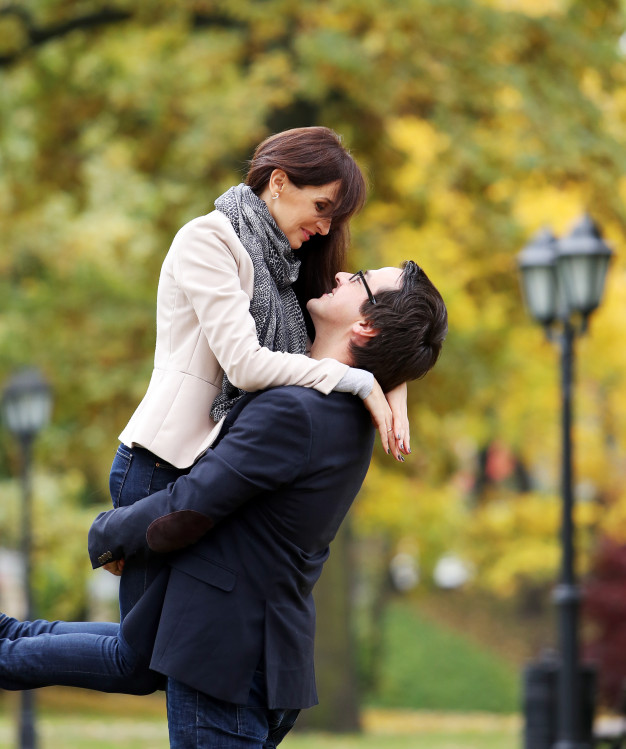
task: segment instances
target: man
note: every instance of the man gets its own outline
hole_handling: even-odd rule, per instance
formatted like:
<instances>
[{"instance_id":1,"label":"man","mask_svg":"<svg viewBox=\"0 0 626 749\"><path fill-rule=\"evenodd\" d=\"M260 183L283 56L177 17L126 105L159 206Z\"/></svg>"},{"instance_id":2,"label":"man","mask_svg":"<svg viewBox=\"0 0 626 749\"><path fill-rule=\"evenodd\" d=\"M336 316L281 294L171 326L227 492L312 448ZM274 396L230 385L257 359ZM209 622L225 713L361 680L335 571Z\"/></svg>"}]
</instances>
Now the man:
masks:
<instances>
[{"instance_id":1,"label":"man","mask_svg":"<svg viewBox=\"0 0 626 749\"><path fill-rule=\"evenodd\" d=\"M311 592L329 552L328 547L366 476L375 432L359 398L338 392L325 396L307 388L283 387L249 395L235 406L225 422L219 441L191 470L168 488L130 506L100 514L89 533L89 549L94 568L139 553L167 554L167 564L124 622L122 634L118 648L125 669L118 682L100 679L97 663L90 665L90 678L79 685L130 691L124 684L146 675L145 663L135 666L133 652L147 659L153 672L167 676L168 719L172 749L203 747L275 747L294 722L298 710L317 703L313 670L314 608ZM307 305L317 332L311 353L315 358L329 357L373 371L385 391L405 381L423 376L436 363L447 328L447 315L442 298L418 266L409 261L402 271L396 268L337 275L335 289ZM18 659L25 639L0 642L0 687L21 688L19 679L11 681L11 657ZM28 685L41 685L33 675Z\"/></svg>"}]
</instances>

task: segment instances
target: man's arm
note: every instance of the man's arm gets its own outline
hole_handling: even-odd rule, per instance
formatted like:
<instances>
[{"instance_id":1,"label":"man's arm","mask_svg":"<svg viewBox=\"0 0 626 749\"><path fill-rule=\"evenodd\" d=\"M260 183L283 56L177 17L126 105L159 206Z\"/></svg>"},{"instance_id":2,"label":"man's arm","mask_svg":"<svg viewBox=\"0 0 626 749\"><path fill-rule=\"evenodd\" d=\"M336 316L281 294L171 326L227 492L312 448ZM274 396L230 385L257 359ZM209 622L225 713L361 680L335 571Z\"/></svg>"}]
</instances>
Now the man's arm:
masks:
<instances>
[{"instance_id":1,"label":"man's arm","mask_svg":"<svg viewBox=\"0 0 626 749\"><path fill-rule=\"evenodd\" d=\"M310 415L299 397L300 388L275 388L259 395L244 407L228 433L215 448L208 451L191 470L166 489L155 493L131 505L101 513L93 523L88 536L89 555L94 568L147 549L164 553L188 546L196 541L222 519L259 493L272 490L293 480L308 461L312 433Z\"/></svg>"}]
</instances>

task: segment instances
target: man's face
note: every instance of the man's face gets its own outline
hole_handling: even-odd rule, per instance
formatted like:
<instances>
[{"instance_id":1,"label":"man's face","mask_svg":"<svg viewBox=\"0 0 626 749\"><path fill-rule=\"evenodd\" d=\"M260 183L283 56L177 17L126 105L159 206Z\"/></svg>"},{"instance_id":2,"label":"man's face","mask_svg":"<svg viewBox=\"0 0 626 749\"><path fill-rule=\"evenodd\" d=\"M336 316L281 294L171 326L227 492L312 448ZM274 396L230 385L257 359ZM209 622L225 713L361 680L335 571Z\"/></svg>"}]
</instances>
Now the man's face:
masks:
<instances>
[{"instance_id":1,"label":"man's face","mask_svg":"<svg viewBox=\"0 0 626 749\"><path fill-rule=\"evenodd\" d=\"M332 291L318 298L309 300L307 307L314 321L319 320L333 321L337 325L349 325L361 319L360 307L368 298L367 291L360 277L346 272L340 272L335 277L335 286ZM394 267L386 267L375 270L369 270L364 272L365 279L374 297L379 292L386 289L400 288L401 269Z\"/></svg>"}]
</instances>

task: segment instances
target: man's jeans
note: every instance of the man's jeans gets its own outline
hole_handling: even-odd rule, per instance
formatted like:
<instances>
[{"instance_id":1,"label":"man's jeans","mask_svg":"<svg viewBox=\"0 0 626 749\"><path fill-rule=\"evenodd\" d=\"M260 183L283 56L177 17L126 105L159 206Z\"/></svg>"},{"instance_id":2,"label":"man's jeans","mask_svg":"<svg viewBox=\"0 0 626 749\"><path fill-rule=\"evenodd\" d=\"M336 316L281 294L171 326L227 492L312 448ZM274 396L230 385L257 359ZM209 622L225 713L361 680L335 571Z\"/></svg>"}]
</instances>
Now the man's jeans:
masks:
<instances>
[{"instance_id":1,"label":"man's jeans","mask_svg":"<svg viewBox=\"0 0 626 749\"><path fill-rule=\"evenodd\" d=\"M271 710L263 706L265 702L264 674L256 672L247 705L242 706L209 697L173 679L167 681L167 707L170 744L170 749L250 749L274 749L293 726L300 710Z\"/></svg>"},{"instance_id":2,"label":"man's jeans","mask_svg":"<svg viewBox=\"0 0 626 749\"><path fill-rule=\"evenodd\" d=\"M108 692L118 692L132 694L148 694L154 692L163 682L163 676L147 669L147 664L138 657L122 637L117 624L104 622L50 622L42 620L21 622L0 613L0 689L21 690L53 685L72 686Z\"/></svg>"},{"instance_id":3,"label":"man's jeans","mask_svg":"<svg viewBox=\"0 0 626 749\"><path fill-rule=\"evenodd\" d=\"M121 443L118 448L111 468L109 484L113 508L127 506L157 491L164 489L182 475L188 473L189 469L178 469L162 460L144 448L138 447L129 447ZM119 596L120 604L120 617L122 621L137 602L162 568L163 562L159 555L149 554L146 550L145 554L138 554L126 560L124 570L120 582Z\"/></svg>"}]
</instances>

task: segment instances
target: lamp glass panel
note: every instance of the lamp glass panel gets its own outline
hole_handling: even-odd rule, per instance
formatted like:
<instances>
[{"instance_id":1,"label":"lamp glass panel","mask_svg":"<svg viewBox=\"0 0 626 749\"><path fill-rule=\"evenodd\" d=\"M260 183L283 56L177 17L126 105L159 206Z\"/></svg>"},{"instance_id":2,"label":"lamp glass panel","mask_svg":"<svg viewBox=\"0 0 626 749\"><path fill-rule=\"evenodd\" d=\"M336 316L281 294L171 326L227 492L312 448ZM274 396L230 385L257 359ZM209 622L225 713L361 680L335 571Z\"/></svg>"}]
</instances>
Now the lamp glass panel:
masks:
<instances>
[{"instance_id":1,"label":"lamp glass panel","mask_svg":"<svg viewBox=\"0 0 626 749\"><path fill-rule=\"evenodd\" d=\"M594 278L594 290L593 294L595 299L597 299L597 306L601 303L604 292L605 284L610 260L610 256L608 255L596 259Z\"/></svg>"},{"instance_id":2,"label":"lamp glass panel","mask_svg":"<svg viewBox=\"0 0 626 749\"><path fill-rule=\"evenodd\" d=\"M603 291L609 257L608 255L592 254L593 255L574 254L559 257L557 267L569 308L573 311L585 314L590 313L599 305Z\"/></svg>"},{"instance_id":3,"label":"lamp glass panel","mask_svg":"<svg viewBox=\"0 0 626 749\"><path fill-rule=\"evenodd\" d=\"M545 266L529 266L522 268L522 281L526 303L532 317L542 323L549 323L555 318L557 310L556 274L553 266L543 265Z\"/></svg>"},{"instance_id":4,"label":"lamp glass panel","mask_svg":"<svg viewBox=\"0 0 626 749\"><path fill-rule=\"evenodd\" d=\"M51 400L47 390L28 390L5 399L4 404L4 417L6 424L10 431L19 436L27 436L36 434L49 422L51 414Z\"/></svg>"}]
</instances>

